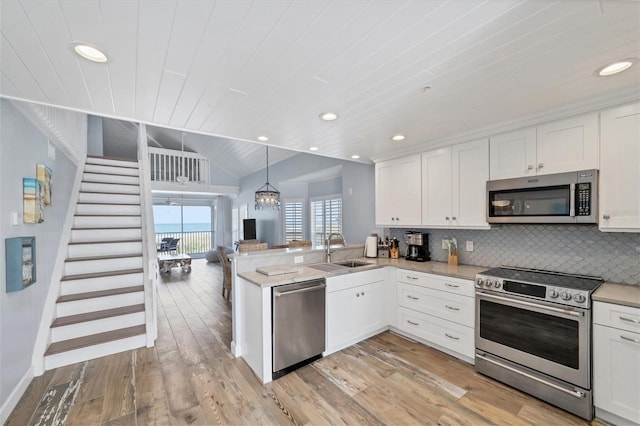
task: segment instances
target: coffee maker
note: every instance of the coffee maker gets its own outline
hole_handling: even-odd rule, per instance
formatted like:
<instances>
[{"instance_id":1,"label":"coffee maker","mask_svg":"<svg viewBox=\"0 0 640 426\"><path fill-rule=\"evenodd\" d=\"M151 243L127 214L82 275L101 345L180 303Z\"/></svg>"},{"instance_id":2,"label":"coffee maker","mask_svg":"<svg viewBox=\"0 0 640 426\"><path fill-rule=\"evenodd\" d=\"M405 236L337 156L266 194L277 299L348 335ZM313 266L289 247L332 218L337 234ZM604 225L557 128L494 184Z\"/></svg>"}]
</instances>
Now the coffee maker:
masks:
<instances>
[{"instance_id":1,"label":"coffee maker","mask_svg":"<svg viewBox=\"0 0 640 426\"><path fill-rule=\"evenodd\" d=\"M420 262L430 261L430 257L428 239L428 233L422 233L410 231L410 232L405 233L405 240L407 247L406 255L405 259Z\"/></svg>"}]
</instances>

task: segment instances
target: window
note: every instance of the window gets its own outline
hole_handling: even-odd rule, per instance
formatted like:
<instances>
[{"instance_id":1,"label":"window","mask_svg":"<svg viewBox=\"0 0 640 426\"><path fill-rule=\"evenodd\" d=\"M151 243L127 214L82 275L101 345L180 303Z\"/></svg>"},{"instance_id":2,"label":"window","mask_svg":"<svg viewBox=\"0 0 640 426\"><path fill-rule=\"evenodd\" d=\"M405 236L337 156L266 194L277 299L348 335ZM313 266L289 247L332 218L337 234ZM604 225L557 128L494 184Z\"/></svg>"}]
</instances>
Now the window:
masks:
<instances>
[{"instance_id":1,"label":"window","mask_svg":"<svg viewBox=\"0 0 640 426\"><path fill-rule=\"evenodd\" d=\"M303 220L304 214L303 210L304 200L296 199L289 199L291 200L284 199L283 231L284 241L285 244L295 240L304 240L303 231Z\"/></svg>"},{"instance_id":2,"label":"window","mask_svg":"<svg viewBox=\"0 0 640 426\"><path fill-rule=\"evenodd\" d=\"M323 197L311 199L310 205L311 215L311 239L314 245L324 245L327 237L332 233L342 233L342 199L340 195L333 195L331 196Z\"/></svg>"}]
</instances>

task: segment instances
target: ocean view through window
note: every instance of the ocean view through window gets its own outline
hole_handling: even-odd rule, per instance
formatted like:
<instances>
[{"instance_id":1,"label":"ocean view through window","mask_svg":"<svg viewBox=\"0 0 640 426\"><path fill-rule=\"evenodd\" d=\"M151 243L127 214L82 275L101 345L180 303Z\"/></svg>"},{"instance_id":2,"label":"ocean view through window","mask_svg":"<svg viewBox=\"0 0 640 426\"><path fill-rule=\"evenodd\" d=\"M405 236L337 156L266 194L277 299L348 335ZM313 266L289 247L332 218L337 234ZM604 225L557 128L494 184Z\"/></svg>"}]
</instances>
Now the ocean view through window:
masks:
<instances>
[{"instance_id":1,"label":"ocean view through window","mask_svg":"<svg viewBox=\"0 0 640 426\"><path fill-rule=\"evenodd\" d=\"M153 205L155 235L157 245L164 238L180 238L179 242L177 252L192 255L204 254L212 248L213 234L212 219L212 207L206 206Z\"/></svg>"}]
</instances>

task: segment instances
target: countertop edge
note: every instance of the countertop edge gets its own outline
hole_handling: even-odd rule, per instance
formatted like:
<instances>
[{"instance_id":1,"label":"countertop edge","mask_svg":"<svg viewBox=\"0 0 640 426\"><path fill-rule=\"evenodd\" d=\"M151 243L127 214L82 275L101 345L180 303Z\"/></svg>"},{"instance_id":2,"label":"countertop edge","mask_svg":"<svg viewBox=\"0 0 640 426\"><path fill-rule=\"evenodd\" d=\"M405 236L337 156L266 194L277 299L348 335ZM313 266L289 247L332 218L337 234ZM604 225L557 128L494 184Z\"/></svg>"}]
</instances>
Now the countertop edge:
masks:
<instances>
[{"instance_id":1,"label":"countertop edge","mask_svg":"<svg viewBox=\"0 0 640 426\"><path fill-rule=\"evenodd\" d=\"M631 307L640 308L640 286L636 285L608 282L604 282L592 295L592 301L608 303Z\"/></svg>"}]
</instances>

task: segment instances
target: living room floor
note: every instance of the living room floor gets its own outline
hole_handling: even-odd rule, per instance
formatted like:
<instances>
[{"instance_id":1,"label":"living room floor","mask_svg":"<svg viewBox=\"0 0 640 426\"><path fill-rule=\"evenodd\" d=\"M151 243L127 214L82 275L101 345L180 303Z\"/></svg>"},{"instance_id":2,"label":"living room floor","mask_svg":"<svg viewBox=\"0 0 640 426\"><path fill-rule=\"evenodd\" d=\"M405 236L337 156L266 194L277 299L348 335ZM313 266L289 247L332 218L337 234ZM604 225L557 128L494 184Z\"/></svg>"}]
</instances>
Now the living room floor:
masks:
<instances>
[{"instance_id":1,"label":"living room floor","mask_svg":"<svg viewBox=\"0 0 640 426\"><path fill-rule=\"evenodd\" d=\"M475 372L472 366L429 347L386 332L317 361L266 385L260 383L243 359L233 357L229 350L231 338L231 305L221 297L222 270L219 265L194 259L192 273L184 273L177 268L162 276L159 288L159 335L154 347L137 349L49 371L34 379L8 420L6 425L136 425L293 424L332 424L547 425L602 425L597 420L590 423Z\"/></svg>"}]
</instances>

